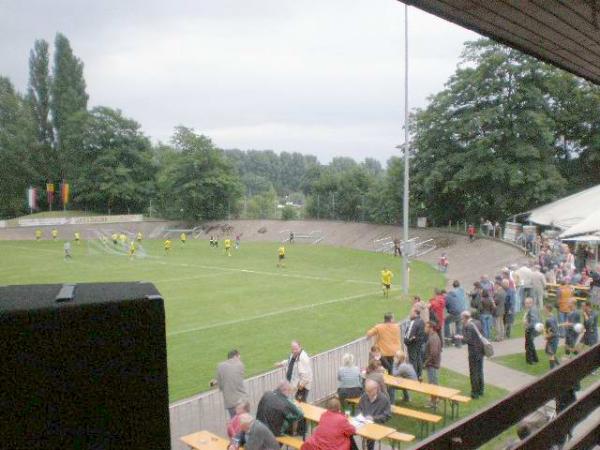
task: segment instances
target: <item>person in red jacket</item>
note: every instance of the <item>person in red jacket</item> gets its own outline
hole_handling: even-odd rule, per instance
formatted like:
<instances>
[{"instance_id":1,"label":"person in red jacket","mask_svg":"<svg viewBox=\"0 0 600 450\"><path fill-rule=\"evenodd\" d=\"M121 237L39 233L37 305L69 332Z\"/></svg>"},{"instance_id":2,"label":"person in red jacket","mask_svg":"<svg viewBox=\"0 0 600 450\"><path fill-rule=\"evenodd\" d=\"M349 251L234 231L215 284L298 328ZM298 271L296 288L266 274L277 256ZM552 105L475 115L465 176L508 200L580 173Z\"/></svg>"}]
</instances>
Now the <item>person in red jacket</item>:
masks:
<instances>
[{"instance_id":1,"label":"person in red jacket","mask_svg":"<svg viewBox=\"0 0 600 450\"><path fill-rule=\"evenodd\" d=\"M351 438L356 432L355 426L351 425L347 418L341 411L341 406L340 402L337 398L333 398L328 401L326 406L327 411L322 414L316 431L305 441L300 450L351 450Z\"/></svg>"},{"instance_id":2,"label":"person in red jacket","mask_svg":"<svg viewBox=\"0 0 600 450\"><path fill-rule=\"evenodd\" d=\"M467 230L468 235L471 242L474 240L475 234L476 231L474 226L471 224L470 224Z\"/></svg>"},{"instance_id":3,"label":"person in red jacket","mask_svg":"<svg viewBox=\"0 0 600 450\"><path fill-rule=\"evenodd\" d=\"M444 292L436 288L434 292L434 296L429 302L430 317L430 321L434 323L434 329L438 334L440 338L441 342L444 342L442 331L444 328L444 311L446 303L445 298Z\"/></svg>"}]
</instances>

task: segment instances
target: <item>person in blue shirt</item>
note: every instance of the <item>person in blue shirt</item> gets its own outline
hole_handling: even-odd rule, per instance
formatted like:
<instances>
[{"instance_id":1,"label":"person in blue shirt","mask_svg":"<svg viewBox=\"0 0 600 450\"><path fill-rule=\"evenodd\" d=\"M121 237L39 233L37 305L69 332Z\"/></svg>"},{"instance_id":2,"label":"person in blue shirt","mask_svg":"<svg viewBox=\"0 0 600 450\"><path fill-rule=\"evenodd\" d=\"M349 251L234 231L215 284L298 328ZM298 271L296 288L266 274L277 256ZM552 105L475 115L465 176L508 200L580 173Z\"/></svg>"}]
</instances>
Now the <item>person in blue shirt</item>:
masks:
<instances>
[{"instance_id":1,"label":"person in blue shirt","mask_svg":"<svg viewBox=\"0 0 600 450\"><path fill-rule=\"evenodd\" d=\"M565 353L569 358L572 353L576 357L579 351L576 348L578 333L574 330L574 325L581 322L581 317L579 312L576 307L576 301L573 299L571 299L569 304L570 310L566 317L566 321L565 344Z\"/></svg>"},{"instance_id":2,"label":"person in blue shirt","mask_svg":"<svg viewBox=\"0 0 600 450\"><path fill-rule=\"evenodd\" d=\"M560 363L557 356L557 352L559 343L559 328L557 319L553 312L554 307L550 303L546 303L544 307L547 314L547 318L545 322L545 340L546 338L545 352L548 356L549 360L550 369L552 369Z\"/></svg>"}]
</instances>

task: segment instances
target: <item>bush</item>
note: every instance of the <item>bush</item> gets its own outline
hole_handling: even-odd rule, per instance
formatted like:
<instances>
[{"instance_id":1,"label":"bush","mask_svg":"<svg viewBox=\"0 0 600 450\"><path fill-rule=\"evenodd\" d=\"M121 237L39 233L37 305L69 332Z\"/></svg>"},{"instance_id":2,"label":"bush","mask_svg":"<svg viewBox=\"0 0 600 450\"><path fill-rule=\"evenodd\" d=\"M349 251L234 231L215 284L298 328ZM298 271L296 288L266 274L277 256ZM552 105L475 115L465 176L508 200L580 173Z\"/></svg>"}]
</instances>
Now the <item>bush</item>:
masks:
<instances>
[{"instance_id":1,"label":"bush","mask_svg":"<svg viewBox=\"0 0 600 450\"><path fill-rule=\"evenodd\" d=\"M297 218L297 215L294 207L290 205L286 205L282 210L282 220L293 220Z\"/></svg>"}]
</instances>

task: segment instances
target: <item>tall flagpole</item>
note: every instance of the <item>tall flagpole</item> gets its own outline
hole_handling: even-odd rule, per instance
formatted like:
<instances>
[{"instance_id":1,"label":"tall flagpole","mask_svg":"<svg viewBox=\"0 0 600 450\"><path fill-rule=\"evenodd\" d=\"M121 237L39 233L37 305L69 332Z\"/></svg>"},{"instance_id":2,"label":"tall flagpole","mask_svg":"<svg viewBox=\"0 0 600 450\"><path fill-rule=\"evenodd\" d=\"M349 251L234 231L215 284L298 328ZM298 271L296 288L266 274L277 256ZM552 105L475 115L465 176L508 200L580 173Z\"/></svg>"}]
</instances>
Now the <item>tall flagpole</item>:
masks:
<instances>
[{"instance_id":1,"label":"tall flagpole","mask_svg":"<svg viewBox=\"0 0 600 450\"><path fill-rule=\"evenodd\" d=\"M403 239L405 243L403 254L403 294L408 297L409 287L409 259L408 250L409 228L409 130L408 89L408 6L405 2L405 22L404 26L405 36L405 84L404 88L405 92L404 113L405 140L404 145L404 177L403 200Z\"/></svg>"}]
</instances>

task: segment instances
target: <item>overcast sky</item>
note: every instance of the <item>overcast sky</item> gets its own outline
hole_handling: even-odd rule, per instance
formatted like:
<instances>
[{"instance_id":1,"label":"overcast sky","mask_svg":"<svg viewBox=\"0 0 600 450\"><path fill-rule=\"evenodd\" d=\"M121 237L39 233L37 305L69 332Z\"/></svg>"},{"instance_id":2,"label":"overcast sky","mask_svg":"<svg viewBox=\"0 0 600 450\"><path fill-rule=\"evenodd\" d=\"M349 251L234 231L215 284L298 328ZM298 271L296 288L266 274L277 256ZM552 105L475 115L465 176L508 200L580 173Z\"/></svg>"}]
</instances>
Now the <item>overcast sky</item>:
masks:
<instances>
[{"instance_id":1,"label":"overcast sky","mask_svg":"<svg viewBox=\"0 0 600 450\"><path fill-rule=\"evenodd\" d=\"M0 74L8 76L20 91L25 91L28 77L28 54L36 37L52 41L57 30L68 36L76 55L84 61L90 107L102 105L118 108L141 124L144 132L154 140L168 140L175 125L187 125L208 136L221 148L268 149L316 154L323 163L335 156L349 156L359 159L371 156L384 162L397 151L393 147L403 141L404 5L394 0L85 0L0 0ZM424 106L428 96L440 90L455 69L464 42L477 38L476 34L413 8L409 8L409 103L411 108Z\"/></svg>"}]
</instances>

